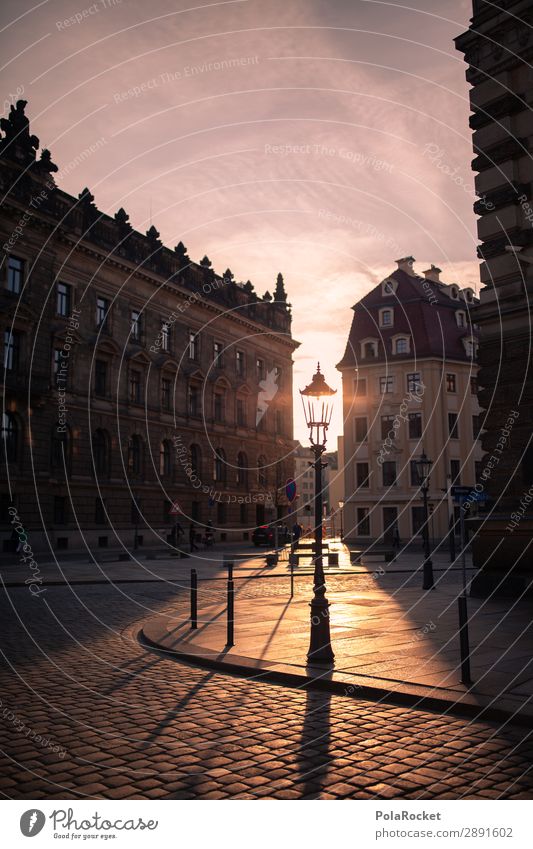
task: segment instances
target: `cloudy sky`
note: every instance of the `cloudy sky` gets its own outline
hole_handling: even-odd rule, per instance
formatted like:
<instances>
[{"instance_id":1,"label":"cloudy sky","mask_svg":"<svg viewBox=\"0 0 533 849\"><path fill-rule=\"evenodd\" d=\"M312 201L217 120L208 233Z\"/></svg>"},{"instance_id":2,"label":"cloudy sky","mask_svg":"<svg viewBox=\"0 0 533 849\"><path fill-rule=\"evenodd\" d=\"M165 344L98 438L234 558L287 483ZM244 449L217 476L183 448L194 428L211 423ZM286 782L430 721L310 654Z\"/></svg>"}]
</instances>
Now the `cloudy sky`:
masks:
<instances>
[{"instance_id":1,"label":"cloudy sky","mask_svg":"<svg viewBox=\"0 0 533 849\"><path fill-rule=\"evenodd\" d=\"M3 0L2 15L3 113L8 111L9 97L23 93L33 130L61 169L92 144L98 149L59 181L63 189L77 195L87 184L101 209L111 214L124 205L135 228L145 232L152 220L169 248L183 239L193 260L208 254L218 272L229 266L238 280L251 279L260 295L273 287L278 270L284 275L294 315L293 332L302 345L296 355L295 386L305 385L319 357L329 382L340 389L340 374L334 369L343 352L351 320L351 306L391 270L397 257L414 254L419 272L433 262L444 270L443 279L478 287L467 82L463 57L454 50L453 38L466 28L471 11L467 0L413 0L405 4L375 0L230 0L213 4L183 0L100 0L92 5L83 0L45 0L34 5L23 0ZM306 438L298 408L296 436ZM342 431L339 402L333 432Z\"/></svg>"}]
</instances>

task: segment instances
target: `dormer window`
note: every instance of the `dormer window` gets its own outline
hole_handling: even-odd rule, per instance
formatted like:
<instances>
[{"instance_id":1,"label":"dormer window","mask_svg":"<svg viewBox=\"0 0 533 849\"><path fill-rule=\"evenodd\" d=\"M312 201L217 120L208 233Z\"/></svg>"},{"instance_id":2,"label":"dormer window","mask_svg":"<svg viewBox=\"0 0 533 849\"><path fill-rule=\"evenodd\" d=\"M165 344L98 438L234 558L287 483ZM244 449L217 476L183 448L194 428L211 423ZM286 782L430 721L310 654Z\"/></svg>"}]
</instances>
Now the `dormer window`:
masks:
<instances>
[{"instance_id":1,"label":"dormer window","mask_svg":"<svg viewBox=\"0 0 533 849\"><path fill-rule=\"evenodd\" d=\"M456 311L456 318L457 326L461 328L465 328L467 325L467 321L465 312L463 310L460 310Z\"/></svg>"},{"instance_id":2,"label":"dormer window","mask_svg":"<svg viewBox=\"0 0 533 849\"><path fill-rule=\"evenodd\" d=\"M450 297L455 300L459 299L458 298L458 288L455 286L451 286L450 289Z\"/></svg>"},{"instance_id":3,"label":"dormer window","mask_svg":"<svg viewBox=\"0 0 533 849\"><path fill-rule=\"evenodd\" d=\"M393 353L398 355L403 354L409 353L410 349L409 338L405 336L396 337L393 341Z\"/></svg>"},{"instance_id":4,"label":"dormer window","mask_svg":"<svg viewBox=\"0 0 533 849\"><path fill-rule=\"evenodd\" d=\"M378 357L378 344L377 340L363 340L361 343L361 354L364 359L370 359Z\"/></svg>"},{"instance_id":5,"label":"dormer window","mask_svg":"<svg viewBox=\"0 0 533 849\"><path fill-rule=\"evenodd\" d=\"M379 326L385 328L394 326L393 325L394 312L392 308L384 308L379 310Z\"/></svg>"},{"instance_id":6,"label":"dormer window","mask_svg":"<svg viewBox=\"0 0 533 849\"><path fill-rule=\"evenodd\" d=\"M472 337L467 337L462 339L465 349L466 355L472 359L477 358L478 346L477 340Z\"/></svg>"},{"instance_id":7,"label":"dormer window","mask_svg":"<svg viewBox=\"0 0 533 849\"><path fill-rule=\"evenodd\" d=\"M398 282L390 277L389 279L382 281L382 296L384 297L389 296L395 293L397 288Z\"/></svg>"}]
</instances>

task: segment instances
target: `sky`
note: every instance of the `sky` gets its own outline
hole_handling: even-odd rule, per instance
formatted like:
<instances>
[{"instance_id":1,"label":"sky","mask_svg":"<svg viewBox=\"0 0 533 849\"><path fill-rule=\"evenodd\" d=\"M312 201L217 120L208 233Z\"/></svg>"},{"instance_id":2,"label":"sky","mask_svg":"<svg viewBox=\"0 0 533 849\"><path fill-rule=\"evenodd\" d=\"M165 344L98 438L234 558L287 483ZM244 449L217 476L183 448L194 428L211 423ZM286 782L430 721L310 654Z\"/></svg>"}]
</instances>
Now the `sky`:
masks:
<instances>
[{"instance_id":1,"label":"sky","mask_svg":"<svg viewBox=\"0 0 533 849\"><path fill-rule=\"evenodd\" d=\"M17 97L26 98L31 127L60 169L60 188L75 195L88 185L100 210L112 214L123 205L133 226L144 233L152 222L169 248L182 239L194 261L208 255L218 273L230 267L237 280L251 280L260 295L273 288L281 270L293 311L293 335L301 344L295 355L294 391L308 383L319 358L328 383L339 390L328 449L342 430L341 378L335 366L343 354L352 318L351 307L396 267L394 259L413 254L419 273L433 263L443 269L442 280L478 288L471 137L465 65L452 40L467 28L472 6L463 0L417 0L408 4L370 0L233 0L211 3L189 0L96 0L48 0L33 4L20 0L3 0L1 16L4 115ZM295 406L295 437L308 442L298 397ZM75 168L68 165L89 148L93 151Z\"/></svg>"}]
</instances>

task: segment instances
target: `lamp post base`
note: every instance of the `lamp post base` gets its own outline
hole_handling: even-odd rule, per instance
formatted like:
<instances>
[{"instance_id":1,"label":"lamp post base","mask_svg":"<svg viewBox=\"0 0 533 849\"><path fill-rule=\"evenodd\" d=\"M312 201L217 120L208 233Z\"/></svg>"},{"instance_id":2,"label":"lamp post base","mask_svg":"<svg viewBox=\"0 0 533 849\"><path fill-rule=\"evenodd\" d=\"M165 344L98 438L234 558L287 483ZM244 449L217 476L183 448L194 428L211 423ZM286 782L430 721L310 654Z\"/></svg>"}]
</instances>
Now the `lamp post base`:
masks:
<instances>
[{"instance_id":1,"label":"lamp post base","mask_svg":"<svg viewBox=\"0 0 533 849\"><path fill-rule=\"evenodd\" d=\"M310 644L307 656L308 664L324 664L333 665L334 659L334 654L331 646L330 635L329 612L329 603L325 597L314 597L310 604L311 627L310 636Z\"/></svg>"},{"instance_id":2,"label":"lamp post base","mask_svg":"<svg viewBox=\"0 0 533 849\"><path fill-rule=\"evenodd\" d=\"M432 562L430 558L425 558L423 565L423 589L425 590L434 589L434 580L433 573Z\"/></svg>"}]
</instances>

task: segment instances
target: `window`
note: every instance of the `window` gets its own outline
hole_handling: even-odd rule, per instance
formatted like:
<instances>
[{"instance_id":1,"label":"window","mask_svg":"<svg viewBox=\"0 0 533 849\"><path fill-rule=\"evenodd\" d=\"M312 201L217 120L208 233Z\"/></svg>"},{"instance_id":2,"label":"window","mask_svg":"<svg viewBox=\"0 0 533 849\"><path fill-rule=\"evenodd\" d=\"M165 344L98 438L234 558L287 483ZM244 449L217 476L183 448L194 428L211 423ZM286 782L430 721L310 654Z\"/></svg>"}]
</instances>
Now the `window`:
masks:
<instances>
[{"instance_id":1,"label":"window","mask_svg":"<svg viewBox=\"0 0 533 849\"><path fill-rule=\"evenodd\" d=\"M137 403L141 403L141 374L139 371L132 369L130 372L129 395L130 402Z\"/></svg>"},{"instance_id":2,"label":"window","mask_svg":"<svg viewBox=\"0 0 533 849\"><path fill-rule=\"evenodd\" d=\"M258 457L257 465L258 477L258 485L261 487L267 487L267 468L266 470L267 462L266 458L262 455Z\"/></svg>"},{"instance_id":3,"label":"window","mask_svg":"<svg viewBox=\"0 0 533 849\"><path fill-rule=\"evenodd\" d=\"M386 461L382 463L383 485L387 487L396 485L397 480L396 475L396 461Z\"/></svg>"},{"instance_id":4,"label":"window","mask_svg":"<svg viewBox=\"0 0 533 849\"><path fill-rule=\"evenodd\" d=\"M221 448L215 449L214 466L214 478L215 482L224 483L226 479L226 459L224 450Z\"/></svg>"},{"instance_id":5,"label":"window","mask_svg":"<svg viewBox=\"0 0 533 849\"><path fill-rule=\"evenodd\" d=\"M419 439L422 435L422 416L420 412L408 413L408 429L409 439Z\"/></svg>"},{"instance_id":6,"label":"window","mask_svg":"<svg viewBox=\"0 0 533 849\"><path fill-rule=\"evenodd\" d=\"M107 525L106 507L103 499L98 496L95 500L95 510L94 514L95 518L95 524L102 525Z\"/></svg>"},{"instance_id":7,"label":"window","mask_svg":"<svg viewBox=\"0 0 533 849\"><path fill-rule=\"evenodd\" d=\"M130 437L128 444L128 470L130 474L137 475L142 475L143 458L142 441L141 437L137 435L134 435Z\"/></svg>"},{"instance_id":8,"label":"window","mask_svg":"<svg viewBox=\"0 0 533 849\"><path fill-rule=\"evenodd\" d=\"M198 360L199 356L199 337L194 331L190 330L188 336L188 355L189 359L194 361Z\"/></svg>"},{"instance_id":9,"label":"window","mask_svg":"<svg viewBox=\"0 0 533 849\"><path fill-rule=\"evenodd\" d=\"M369 486L369 464L366 462L356 463L356 475L357 487L368 488Z\"/></svg>"},{"instance_id":10,"label":"window","mask_svg":"<svg viewBox=\"0 0 533 849\"><path fill-rule=\"evenodd\" d=\"M2 414L2 444L3 453L8 462L17 462L19 450L19 430L17 421L14 415L8 411Z\"/></svg>"},{"instance_id":11,"label":"window","mask_svg":"<svg viewBox=\"0 0 533 849\"><path fill-rule=\"evenodd\" d=\"M68 360L65 360L65 371L62 375L62 348L53 348L53 360L52 364L53 376L53 382L55 386L66 382L66 376L68 365Z\"/></svg>"},{"instance_id":12,"label":"window","mask_svg":"<svg viewBox=\"0 0 533 849\"><path fill-rule=\"evenodd\" d=\"M239 509L240 517L240 524L247 525L248 518L247 509L247 504L243 503L241 504L240 505L240 511Z\"/></svg>"},{"instance_id":13,"label":"window","mask_svg":"<svg viewBox=\"0 0 533 849\"><path fill-rule=\"evenodd\" d=\"M357 534L360 536L370 536L370 521L369 512L368 508L362 507L357 508Z\"/></svg>"},{"instance_id":14,"label":"window","mask_svg":"<svg viewBox=\"0 0 533 849\"><path fill-rule=\"evenodd\" d=\"M363 442L367 441L368 433L367 417L355 417L355 438L356 442Z\"/></svg>"},{"instance_id":15,"label":"window","mask_svg":"<svg viewBox=\"0 0 533 849\"><path fill-rule=\"evenodd\" d=\"M97 328L104 328L106 324L109 308L109 300L101 296L97 296L96 305L96 324Z\"/></svg>"},{"instance_id":16,"label":"window","mask_svg":"<svg viewBox=\"0 0 533 849\"><path fill-rule=\"evenodd\" d=\"M215 421L220 422L224 422L224 394L220 392L215 392L214 397L214 417Z\"/></svg>"},{"instance_id":17,"label":"window","mask_svg":"<svg viewBox=\"0 0 533 849\"><path fill-rule=\"evenodd\" d=\"M20 364L21 342L21 334L17 331L5 330L4 337L4 368L9 371L18 372Z\"/></svg>"},{"instance_id":18,"label":"window","mask_svg":"<svg viewBox=\"0 0 533 849\"><path fill-rule=\"evenodd\" d=\"M161 327L161 347L164 352L169 352L171 348L171 329L170 324L166 322L162 322Z\"/></svg>"},{"instance_id":19,"label":"window","mask_svg":"<svg viewBox=\"0 0 533 849\"><path fill-rule=\"evenodd\" d=\"M190 461L192 473L198 477L202 476L201 475L201 454L199 446L193 443L190 447Z\"/></svg>"},{"instance_id":20,"label":"window","mask_svg":"<svg viewBox=\"0 0 533 849\"><path fill-rule=\"evenodd\" d=\"M394 377L391 375L387 375L379 378L379 382L380 394L387 394L393 392L394 382Z\"/></svg>"},{"instance_id":21,"label":"window","mask_svg":"<svg viewBox=\"0 0 533 849\"><path fill-rule=\"evenodd\" d=\"M159 472L161 476L169 476L171 472L171 448L168 440L164 440L160 443L159 464Z\"/></svg>"},{"instance_id":22,"label":"window","mask_svg":"<svg viewBox=\"0 0 533 849\"><path fill-rule=\"evenodd\" d=\"M375 341L368 341L363 343L362 344L362 352L363 358L367 359L376 358L378 353L377 342Z\"/></svg>"},{"instance_id":23,"label":"window","mask_svg":"<svg viewBox=\"0 0 533 849\"><path fill-rule=\"evenodd\" d=\"M412 373L407 373L407 392L414 392L418 393L422 387L421 374L420 372L416 372Z\"/></svg>"},{"instance_id":24,"label":"window","mask_svg":"<svg viewBox=\"0 0 533 849\"><path fill-rule=\"evenodd\" d=\"M220 526L226 524L227 518L227 506L225 502L217 502L217 524Z\"/></svg>"},{"instance_id":25,"label":"window","mask_svg":"<svg viewBox=\"0 0 533 849\"><path fill-rule=\"evenodd\" d=\"M61 282L56 283L56 313L61 316L69 316L71 312L71 286Z\"/></svg>"},{"instance_id":26,"label":"window","mask_svg":"<svg viewBox=\"0 0 533 849\"><path fill-rule=\"evenodd\" d=\"M215 341L213 345L213 363L216 368L223 368L223 346L221 342Z\"/></svg>"},{"instance_id":27,"label":"window","mask_svg":"<svg viewBox=\"0 0 533 849\"><path fill-rule=\"evenodd\" d=\"M478 394L478 382L477 377L472 376L471 378L470 376L470 392L473 396Z\"/></svg>"},{"instance_id":28,"label":"window","mask_svg":"<svg viewBox=\"0 0 533 849\"><path fill-rule=\"evenodd\" d=\"M381 416L381 439L384 440L389 436L393 440L396 434L393 426L394 420L394 416L390 415Z\"/></svg>"},{"instance_id":29,"label":"window","mask_svg":"<svg viewBox=\"0 0 533 849\"><path fill-rule=\"evenodd\" d=\"M131 337L132 341L137 342L141 342L142 332L142 318L141 313L137 310L131 310Z\"/></svg>"},{"instance_id":30,"label":"window","mask_svg":"<svg viewBox=\"0 0 533 849\"><path fill-rule=\"evenodd\" d=\"M450 393L454 393L457 391L456 384L456 375L452 373L446 373L446 391Z\"/></svg>"},{"instance_id":31,"label":"window","mask_svg":"<svg viewBox=\"0 0 533 849\"><path fill-rule=\"evenodd\" d=\"M67 524L67 498L63 496L54 496L54 525L63 525Z\"/></svg>"},{"instance_id":32,"label":"window","mask_svg":"<svg viewBox=\"0 0 533 849\"><path fill-rule=\"evenodd\" d=\"M95 395L103 397L107 396L107 362L98 358L95 362L95 382L94 387Z\"/></svg>"},{"instance_id":33,"label":"window","mask_svg":"<svg viewBox=\"0 0 533 849\"><path fill-rule=\"evenodd\" d=\"M395 354L404 354L409 353L409 339L406 337L401 337L395 340Z\"/></svg>"},{"instance_id":34,"label":"window","mask_svg":"<svg viewBox=\"0 0 533 849\"><path fill-rule=\"evenodd\" d=\"M248 463L246 455L244 452L239 452L237 456L237 484L243 486L247 486L247 469Z\"/></svg>"},{"instance_id":35,"label":"window","mask_svg":"<svg viewBox=\"0 0 533 849\"><path fill-rule=\"evenodd\" d=\"M64 472L68 475L70 474L71 452L71 436L69 426L56 423L52 431L51 446L51 471L54 476L56 471Z\"/></svg>"},{"instance_id":36,"label":"window","mask_svg":"<svg viewBox=\"0 0 533 849\"><path fill-rule=\"evenodd\" d=\"M393 310L390 308L384 308L379 311L379 323L380 327L391 327L393 324Z\"/></svg>"},{"instance_id":37,"label":"window","mask_svg":"<svg viewBox=\"0 0 533 849\"><path fill-rule=\"evenodd\" d=\"M366 378L357 378L354 382L354 395L357 397L363 397L367 395L367 382Z\"/></svg>"},{"instance_id":38,"label":"window","mask_svg":"<svg viewBox=\"0 0 533 849\"><path fill-rule=\"evenodd\" d=\"M265 364L263 359L257 357L256 362L256 377L259 382L265 378Z\"/></svg>"},{"instance_id":39,"label":"window","mask_svg":"<svg viewBox=\"0 0 533 849\"><path fill-rule=\"evenodd\" d=\"M24 261L16 256L9 256L7 268L7 291L13 294L20 294L24 280Z\"/></svg>"},{"instance_id":40,"label":"window","mask_svg":"<svg viewBox=\"0 0 533 849\"><path fill-rule=\"evenodd\" d=\"M171 408L171 399L172 383L170 378L164 377L161 380L161 405L163 410L169 411Z\"/></svg>"},{"instance_id":41,"label":"window","mask_svg":"<svg viewBox=\"0 0 533 849\"><path fill-rule=\"evenodd\" d=\"M188 389L188 411L190 416L198 416L200 411L200 394L198 386L194 385L190 385Z\"/></svg>"},{"instance_id":42,"label":"window","mask_svg":"<svg viewBox=\"0 0 533 849\"><path fill-rule=\"evenodd\" d=\"M410 468L410 485L412 486L419 487L421 483L419 474L418 469L418 465L416 460L411 460L409 468Z\"/></svg>"},{"instance_id":43,"label":"window","mask_svg":"<svg viewBox=\"0 0 533 849\"><path fill-rule=\"evenodd\" d=\"M423 506L412 506L411 509L411 514L412 532L413 536L421 534L424 526L425 520L425 511Z\"/></svg>"},{"instance_id":44,"label":"window","mask_svg":"<svg viewBox=\"0 0 533 849\"><path fill-rule=\"evenodd\" d=\"M482 427L482 417L479 415L472 415L473 439L476 440L480 439Z\"/></svg>"},{"instance_id":45,"label":"window","mask_svg":"<svg viewBox=\"0 0 533 849\"><path fill-rule=\"evenodd\" d=\"M236 405L236 409L237 425L242 426L246 426L246 404L245 400L241 398L237 398Z\"/></svg>"},{"instance_id":46,"label":"window","mask_svg":"<svg viewBox=\"0 0 533 849\"><path fill-rule=\"evenodd\" d=\"M467 324L465 312L461 310L457 310L455 315L456 319L457 326L461 328L465 328Z\"/></svg>"},{"instance_id":47,"label":"window","mask_svg":"<svg viewBox=\"0 0 533 849\"><path fill-rule=\"evenodd\" d=\"M448 412L448 426L449 434L450 438L455 439L459 439L458 428L458 413Z\"/></svg>"},{"instance_id":48,"label":"window","mask_svg":"<svg viewBox=\"0 0 533 849\"><path fill-rule=\"evenodd\" d=\"M244 377L245 371L245 357L243 351L237 350L236 353L236 372L238 377Z\"/></svg>"},{"instance_id":49,"label":"window","mask_svg":"<svg viewBox=\"0 0 533 849\"><path fill-rule=\"evenodd\" d=\"M92 440L92 448L93 462L96 475L109 475L109 442L107 434L103 429L97 429L94 434Z\"/></svg>"},{"instance_id":50,"label":"window","mask_svg":"<svg viewBox=\"0 0 533 849\"><path fill-rule=\"evenodd\" d=\"M463 340L466 354L469 358L473 358L477 357L478 347L477 343L474 339L470 338L470 339Z\"/></svg>"},{"instance_id":51,"label":"window","mask_svg":"<svg viewBox=\"0 0 533 849\"><path fill-rule=\"evenodd\" d=\"M461 464L460 460L450 460L450 467L451 481L452 485L461 485Z\"/></svg>"},{"instance_id":52,"label":"window","mask_svg":"<svg viewBox=\"0 0 533 849\"><path fill-rule=\"evenodd\" d=\"M382 282L382 296L387 296L392 294L396 292L397 286L397 281L393 279L389 279Z\"/></svg>"}]
</instances>

